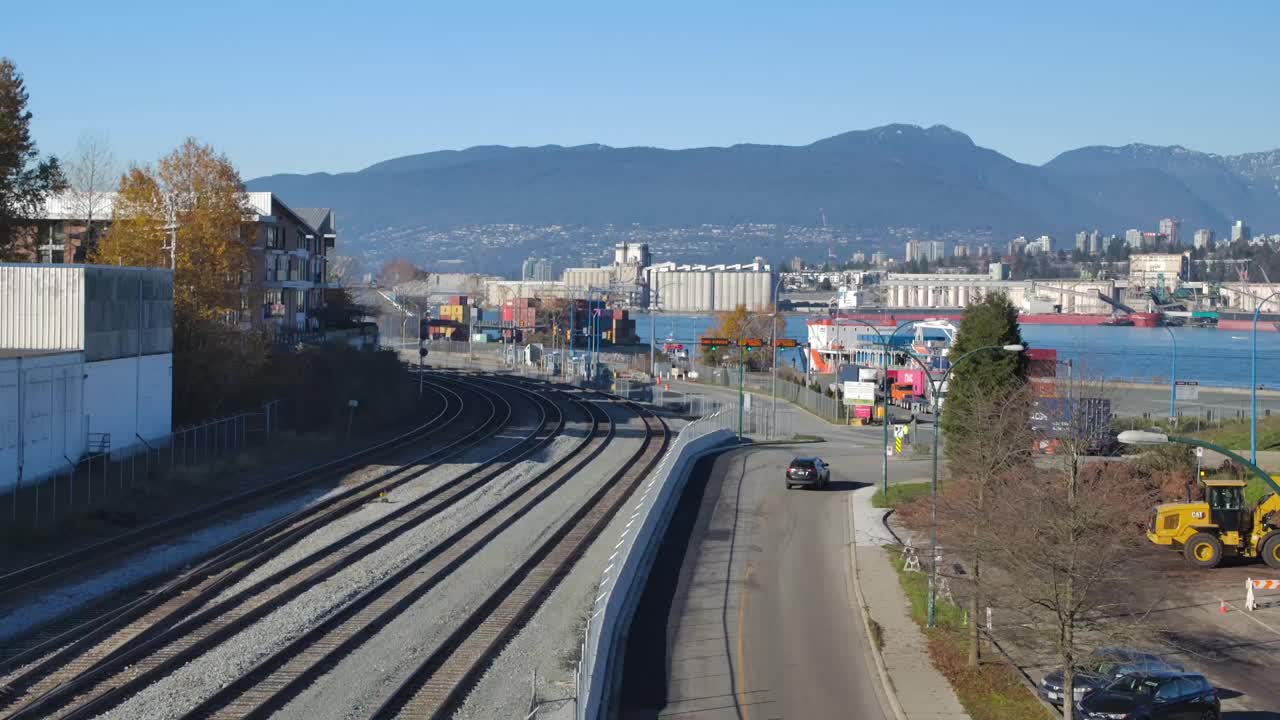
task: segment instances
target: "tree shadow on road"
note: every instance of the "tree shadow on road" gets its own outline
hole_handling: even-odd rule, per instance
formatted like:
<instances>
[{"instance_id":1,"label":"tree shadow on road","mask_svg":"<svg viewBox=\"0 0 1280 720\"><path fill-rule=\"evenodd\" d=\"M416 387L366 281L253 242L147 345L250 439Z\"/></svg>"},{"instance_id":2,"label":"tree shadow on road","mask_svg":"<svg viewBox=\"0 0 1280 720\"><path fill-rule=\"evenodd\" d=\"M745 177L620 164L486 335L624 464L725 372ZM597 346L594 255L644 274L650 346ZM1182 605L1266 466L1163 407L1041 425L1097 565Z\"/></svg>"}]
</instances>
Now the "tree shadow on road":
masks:
<instances>
[{"instance_id":1,"label":"tree shadow on road","mask_svg":"<svg viewBox=\"0 0 1280 720\"><path fill-rule=\"evenodd\" d=\"M826 492L850 492L870 485L868 483L838 480L832 480L824 487L810 487L804 489Z\"/></svg>"}]
</instances>

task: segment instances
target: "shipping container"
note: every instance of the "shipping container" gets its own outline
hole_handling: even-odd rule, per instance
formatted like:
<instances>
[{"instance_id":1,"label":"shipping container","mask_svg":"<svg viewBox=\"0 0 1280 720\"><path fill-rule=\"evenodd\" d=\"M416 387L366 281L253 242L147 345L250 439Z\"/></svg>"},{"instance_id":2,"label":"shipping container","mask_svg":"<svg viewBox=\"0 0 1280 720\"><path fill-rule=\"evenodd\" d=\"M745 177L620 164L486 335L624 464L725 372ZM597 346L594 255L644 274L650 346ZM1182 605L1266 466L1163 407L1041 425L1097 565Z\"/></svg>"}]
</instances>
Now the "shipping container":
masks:
<instances>
[{"instance_id":1,"label":"shipping container","mask_svg":"<svg viewBox=\"0 0 1280 720\"><path fill-rule=\"evenodd\" d=\"M1056 376L1058 361L1057 350L1049 348L1030 348L1025 351L1028 362L1028 378L1052 378Z\"/></svg>"},{"instance_id":2,"label":"shipping container","mask_svg":"<svg viewBox=\"0 0 1280 720\"><path fill-rule=\"evenodd\" d=\"M1060 440L1066 437L1078 437L1086 441L1092 449L1098 449L1110 441L1112 415L1110 398L1077 398L1069 402L1066 398L1039 398L1034 401L1030 420L1032 430L1044 438Z\"/></svg>"},{"instance_id":3,"label":"shipping container","mask_svg":"<svg viewBox=\"0 0 1280 720\"><path fill-rule=\"evenodd\" d=\"M860 372L865 369L860 366L852 364L846 364L838 367L836 374L836 379L838 383L851 382L855 382L860 380Z\"/></svg>"},{"instance_id":4,"label":"shipping container","mask_svg":"<svg viewBox=\"0 0 1280 720\"><path fill-rule=\"evenodd\" d=\"M911 393L917 396L924 397L928 384L922 369L897 369L889 371L889 375L890 381L896 385L899 384L909 385L911 388Z\"/></svg>"}]
</instances>

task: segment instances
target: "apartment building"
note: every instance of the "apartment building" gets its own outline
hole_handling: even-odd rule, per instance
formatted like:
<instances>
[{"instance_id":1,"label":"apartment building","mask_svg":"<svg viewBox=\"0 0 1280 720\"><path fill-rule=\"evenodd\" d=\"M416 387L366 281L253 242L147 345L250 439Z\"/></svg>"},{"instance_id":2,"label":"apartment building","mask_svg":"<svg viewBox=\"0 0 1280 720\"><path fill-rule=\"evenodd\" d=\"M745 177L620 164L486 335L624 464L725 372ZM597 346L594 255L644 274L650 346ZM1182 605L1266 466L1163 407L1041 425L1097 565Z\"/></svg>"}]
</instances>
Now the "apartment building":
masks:
<instances>
[{"instance_id":1,"label":"apartment building","mask_svg":"<svg viewBox=\"0 0 1280 720\"><path fill-rule=\"evenodd\" d=\"M249 204L253 213L246 220L243 232L252 249L252 268L246 281L239 322L245 327L274 329L288 335L318 331L320 327L319 311L324 307L329 252L336 245L336 226L334 213L328 208L291 208L270 192L249 192Z\"/></svg>"}]
</instances>

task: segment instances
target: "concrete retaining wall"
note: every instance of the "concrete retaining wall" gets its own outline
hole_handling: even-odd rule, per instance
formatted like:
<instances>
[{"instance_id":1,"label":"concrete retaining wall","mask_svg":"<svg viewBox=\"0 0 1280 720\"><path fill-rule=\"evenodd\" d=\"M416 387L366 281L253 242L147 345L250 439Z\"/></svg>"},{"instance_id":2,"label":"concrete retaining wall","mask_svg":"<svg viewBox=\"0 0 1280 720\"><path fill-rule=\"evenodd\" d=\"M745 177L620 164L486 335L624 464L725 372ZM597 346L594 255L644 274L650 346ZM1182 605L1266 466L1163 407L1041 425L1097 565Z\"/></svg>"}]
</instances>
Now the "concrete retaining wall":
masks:
<instances>
[{"instance_id":1,"label":"concrete retaining wall","mask_svg":"<svg viewBox=\"0 0 1280 720\"><path fill-rule=\"evenodd\" d=\"M577 679L577 701L575 715L578 720L608 718L611 701L618 689L627 632L664 534L696 460L704 455L732 444L737 436L727 427L737 419L727 411L699 419L682 430L651 477L640 487L639 494L627 507L635 515L620 539L606 538L619 544L603 574L584 637Z\"/></svg>"}]
</instances>

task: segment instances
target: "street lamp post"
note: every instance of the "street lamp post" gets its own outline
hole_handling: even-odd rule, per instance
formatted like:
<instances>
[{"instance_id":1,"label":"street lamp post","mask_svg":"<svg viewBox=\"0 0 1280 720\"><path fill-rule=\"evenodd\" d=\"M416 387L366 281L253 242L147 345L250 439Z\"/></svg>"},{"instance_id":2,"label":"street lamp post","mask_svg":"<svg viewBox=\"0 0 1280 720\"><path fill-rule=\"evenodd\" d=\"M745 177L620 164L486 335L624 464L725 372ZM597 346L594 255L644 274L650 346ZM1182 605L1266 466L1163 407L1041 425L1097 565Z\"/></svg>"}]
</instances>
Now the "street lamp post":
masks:
<instances>
[{"instance_id":1,"label":"street lamp post","mask_svg":"<svg viewBox=\"0 0 1280 720\"><path fill-rule=\"evenodd\" d=\"M1018 343L1000 346L995 345L981 347L967 352L957 358L943 374L940 380L936 381L927 367L914 354L908 354L922 369L929 380L933 393L933 451L931 497L931 565L927 611L927 627L932 628L936 627L937 557L937 521L940 418L941 414L940 391L954 369L967 358L979 352L990 350L1002 350L1008 352L1020 353L1026 348Z\"/></svg>"},{"instance_id":2,"label":"street lamp post","mask_svg":"<svg viewBox=\"0 0 1280 720\"><path fill-rule=\"evenodd\" d=\"M893 344L893 339L902 328L912 327L920 321L909 321L897 327L885 340L882 333L877 329L873 327L884 340L884 346L882 354L882 376L884 416L882 420L882 434L883 438L882 457L882 491L887 503L888 497L888 475L889 439L888 426L890 421L889 400L891 395L888 374L889 357Z\"/></svg>"},{"instance_id":3,"label":"street lamp post","mask_svg":"<svg viewBox=\"0 0 1280 720\"><path fill-rule=\"evenodd\" d=\"M1170 409L1170 423L1176 423L1176 391L1177 383L1176 379L1177 369L1177 350L1176 337L1171 327L1165 324L1165 328L1171 337L1172 353L1171 384Z\"/></svg>"},{"instance_id":4,"label":"street lamp post","mask_svg":"<svg viewBox=\"0 0 1280 720\"><path fill-rule=\"evenodd\" d=\"M1270 475L1255 464L1236 453L1226 448L1197 438L1172 436L1163 433L1135 430L1120 432L1117 438L1120 443L1132 445L1157 445L1171 443L1183 444L1212 450L1238 462L1250 470L1270 486L1275 493L1280 494L1280 487Z\"/></svg>"},{"instance_id":5,"label":"street lamp post","mask_svg":"<svg viewBox=\"0 0 1280 720\"><path fill-rule=\"evenodd\" d=\"M1268 301L1280 294L1280 291L1276 291L1262 299L1255 308L1253 317L1251 363L1251 425L1250 429L1251 449L1251 462L1256 465L1257 459L1257 389L1258 385L1257 378L1257 327L1261 311Z\"/></svg>"},{"instance_id":6,"label":"street lamp post","mask_svg":"<svg viewBox=\"0 0 1280 720\"><path fill-rule=\"evenodd\" d=\"M777 328L776 321L778 309L780 286L783 281L783 275L779 272L779 277L773 288L773 309L771 317L771 339L770 343L771 353L771 402L769 428L769 437L776 437L776 419L777 399L776 395L777 379L777 362L778 356L776 344L777 338Z\"/></svg>"},{"instance_id":7,"label":"street lamp post","mask_svg":"<svg viewBox=\"0 0 1280 720\"><path fill-rule=\"evenodd\" d=\"M648 311L650 322L650 362L649 371L652 381L656 384L658 379L656 373L656 316L658 308L655 296L659 294L655 292L659 283L657 279L661 275L655 272L650 274L649 297L649 304ZM662 291L666 293L670 288L684 285L678 280L674 281L665 277L662 284Z\"/></svg>"}]
</instances>

